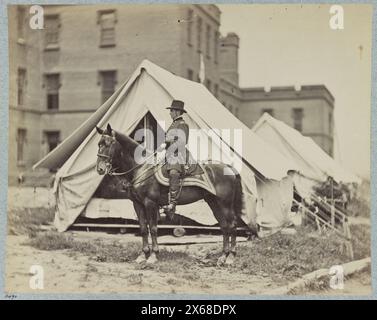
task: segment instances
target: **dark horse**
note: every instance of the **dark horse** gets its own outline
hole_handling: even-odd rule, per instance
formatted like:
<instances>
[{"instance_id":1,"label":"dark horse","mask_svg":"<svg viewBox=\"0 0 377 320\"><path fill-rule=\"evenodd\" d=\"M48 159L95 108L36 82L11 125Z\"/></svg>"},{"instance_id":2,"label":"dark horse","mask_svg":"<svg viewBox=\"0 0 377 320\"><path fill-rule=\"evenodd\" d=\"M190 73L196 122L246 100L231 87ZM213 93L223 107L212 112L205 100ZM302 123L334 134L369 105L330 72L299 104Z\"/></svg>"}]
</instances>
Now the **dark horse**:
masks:
<instances>
[{"instance_id":1,"label":"dark horse","mask_svg":"<svg viewBox=\"0 0 377 320\"><path fill-rule=\"evenodd\" d=\"M113 178L123 182L116 188L126 190L122 194L133 202L134 208L138 217L142 239L142 251L136 261L141 262L153 263L157 261L158 248L157 237L157 226L159 215L159 208L168 203L168 188L159 184L154 175L155 165L146 162L140 165L134 158L135 150L140 145L129 137L113 130L109 124L105 131L97 127L98 133L102 135L98 145L97 164L96 168L99 175L108 175L108 179ZM233 263L236 252L236 241L237 223L240 219L242 204L242 188L239 174L224 175L225 171L229 172L230 167L220 163L205 164L205 169L214 185L216 192L216 196L199 187L183 187L177 204L188 204L203 199L207 202L219 224L223 234L223 251L218 261L219 266L225 263L229 264ZM152 251L148 245L148 235L150 231L152 241ZM121 179L119 173L123 174Z\"/></svg>"}]
</instances>

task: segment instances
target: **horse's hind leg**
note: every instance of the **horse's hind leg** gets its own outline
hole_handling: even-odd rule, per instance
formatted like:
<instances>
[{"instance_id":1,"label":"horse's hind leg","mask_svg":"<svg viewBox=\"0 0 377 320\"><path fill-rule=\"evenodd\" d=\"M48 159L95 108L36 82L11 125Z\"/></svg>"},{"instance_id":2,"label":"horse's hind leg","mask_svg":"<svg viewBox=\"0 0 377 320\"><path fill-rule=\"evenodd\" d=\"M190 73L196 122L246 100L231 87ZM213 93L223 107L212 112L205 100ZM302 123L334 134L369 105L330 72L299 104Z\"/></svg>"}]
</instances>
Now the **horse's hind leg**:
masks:
<instances>
[{"instance_id":1,"label":"horse's hind leg","mask_svg":"<svg viewBox=\"0 0 377 320\"><path fill-rule=\"evenodd\" d=\"M219 258L217 262L218 267L219 266L223 265L226 261L229 254L229 235L228 230L226 226L222 226L224 227L221 227L223 234L223 250L222 254Z\"/></svg>"},{"instance_id":2,"label":"horse's hind leg","mask_svg":"<svg viewBox=\"0 0 377 320\"><path fill-rule=\"evenodd\" d=\"M236 219L232 219L234 220L229 224L230 242L231 242L230 245L229 255L227 256L226 263L227 265L233 264L235 256L236 256L236 244L237 230Z\"/></svg>"},{"instance_id":3,"label":"horse's hind leg","mask_svg":"<svg viewBox=\"0 0 377 320\"><path fill-rule=\"evenodd\" d=\"M220 266L224 264L229 253L229 230L227 220L228 210L224 205L223 206L219 200L211 197L206 197L208 198L204 198L210 207L215 217L219 223L223 236L223 249L222 254L219 258L216 265Z\"/></svg>"}]
</instances>

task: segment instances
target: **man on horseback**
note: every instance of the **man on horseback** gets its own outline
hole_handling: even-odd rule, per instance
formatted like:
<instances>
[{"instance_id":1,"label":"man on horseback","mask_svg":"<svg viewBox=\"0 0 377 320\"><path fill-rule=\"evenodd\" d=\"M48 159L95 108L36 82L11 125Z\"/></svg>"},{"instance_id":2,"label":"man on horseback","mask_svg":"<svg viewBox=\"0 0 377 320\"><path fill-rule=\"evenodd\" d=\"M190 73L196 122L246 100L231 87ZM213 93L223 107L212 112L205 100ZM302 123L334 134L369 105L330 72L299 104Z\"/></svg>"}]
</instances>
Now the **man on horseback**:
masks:
<instances>
[{"instance_id":1,"label":"man on horseback","mask_svg":"<svg viewBox=\"0 0 377 320\"><path fill-rule=\"evenodd\" d=\"M180 179L184 173L184 169L186 162L186 146L189 136L189 128L182 116L186 112L184 109L184 102L179 100L173 100L172 105L166 109L170 109L170 115L173 121L166 133L164 146L166 149L166 153L167 171L169 175L169 204L163 208L165 213L171 216L174 215L181 187L180 184L181 183Z\"/></svg>"}]
</instances>

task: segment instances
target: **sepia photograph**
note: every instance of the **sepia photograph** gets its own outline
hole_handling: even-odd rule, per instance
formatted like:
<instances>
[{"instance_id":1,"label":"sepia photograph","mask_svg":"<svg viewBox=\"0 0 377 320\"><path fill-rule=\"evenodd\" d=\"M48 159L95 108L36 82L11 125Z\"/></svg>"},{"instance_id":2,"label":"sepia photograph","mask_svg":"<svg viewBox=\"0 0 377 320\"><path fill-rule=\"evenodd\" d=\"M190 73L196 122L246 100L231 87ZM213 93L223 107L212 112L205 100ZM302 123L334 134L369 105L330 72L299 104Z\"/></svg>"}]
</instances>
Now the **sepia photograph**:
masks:
<instances>
[{"instance_id":1,"label":"sepia photograph","mask_svg":"<svg viewBox=\"0 0 377 320\"><path fill-rule=\"evenodd\" d=\"M1 112L7 115L7 123L2 126L2 134L8 147L3 175L6 182L4 222L4 299L17 299L24 295L116 294L129 298L144 295L177 299L186 295L205 297L321 297L372 297L371 146L373 4L367 3L236 4L216 3L189 4L103 3L42 3L8 4L4 8L6 17L7 77Z\"/></svg>"}]
</instances>

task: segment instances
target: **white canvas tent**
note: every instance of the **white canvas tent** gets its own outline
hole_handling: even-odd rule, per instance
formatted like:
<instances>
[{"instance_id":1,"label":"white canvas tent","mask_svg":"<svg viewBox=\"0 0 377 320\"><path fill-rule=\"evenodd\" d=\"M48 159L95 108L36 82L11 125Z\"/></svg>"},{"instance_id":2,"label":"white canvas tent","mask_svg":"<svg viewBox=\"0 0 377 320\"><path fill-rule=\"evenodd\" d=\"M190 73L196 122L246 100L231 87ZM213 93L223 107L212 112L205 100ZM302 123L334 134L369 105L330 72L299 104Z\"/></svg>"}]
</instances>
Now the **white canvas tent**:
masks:
<instances>
[{"instance_id":1,"label":"white canvas tent","mask_svg":"<svg viewBox=\"0 0 377 320\"><path fill-rule=\"evenodd\" d=\"M34 167L60 168L56 176L54 187L57 201L55 223L59 231L65 231L81 214L87 217L99 217L116 216L136 219L130 200L104 200L91 198L104 177L98 175L95 169L97 146L99 137L95 129L96 125L103 128L109 123L119 132L129 135L149 112L158 122L165 121L167 127L171 121L167 108L173 99L183 100L187 111L186 120L191 129L200 129L201 138L219 137L218 129L242 130L242 150L235 149L227 155L221 154L226 161L233 157L241 160L242 166L240 172L249 209L244 219L249 225L257 223L264 227L274 230L284 225L291 207L293 192L292 182L287 172L297 169L293 163L263 141L229 112L203 85L174 75L145 59L138 67L127 82L120 87L117 92L54 150L41 160ZM185 212L192 218L209 225L216 222L208 209L192 204L185 209L177 207L180 213ZM214 138L211 153L220 151L222 142L234 149L235 145L225 140ZM189 149L194 154L196 141L189 141ZM255 179L255 171L259 178ZM212 158L209 153L206 158ZM203 160L202 153L199 160Z\"/></svg>"},{"instance_id":2,"label":"white canvas tent","mask_svg":"<svg viewBox=\"0 0 377 320\"><path fill-rule=\"evenodd\" d=\"M337 183L361 183L360 178L346 170L315 143L311 138L303 136L300 132L292 128L283 122L273 118L269 113L264 113L252 129L258 136L275 148L286 157L295 163L299 169L294 176L294 183L301 196L306 197L312 193L312 187L319 182L324 182L328 177L332 177Z\"/></svg>"}]
</instances>

